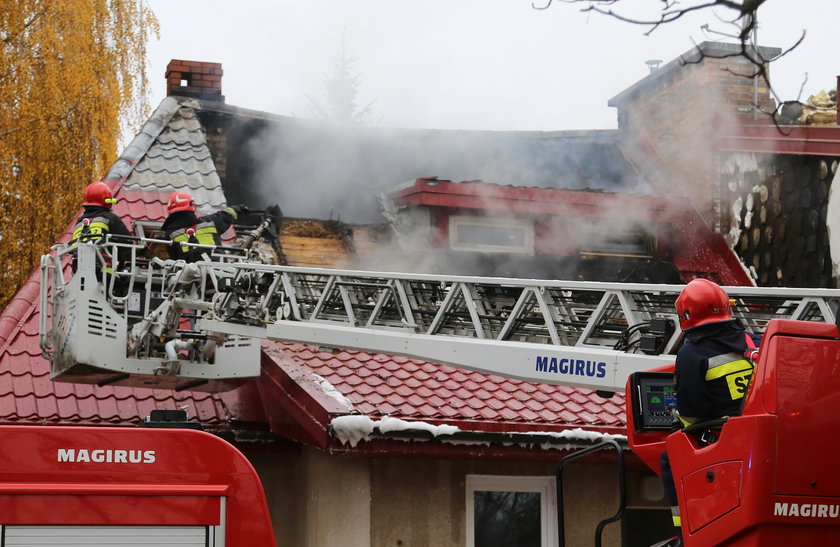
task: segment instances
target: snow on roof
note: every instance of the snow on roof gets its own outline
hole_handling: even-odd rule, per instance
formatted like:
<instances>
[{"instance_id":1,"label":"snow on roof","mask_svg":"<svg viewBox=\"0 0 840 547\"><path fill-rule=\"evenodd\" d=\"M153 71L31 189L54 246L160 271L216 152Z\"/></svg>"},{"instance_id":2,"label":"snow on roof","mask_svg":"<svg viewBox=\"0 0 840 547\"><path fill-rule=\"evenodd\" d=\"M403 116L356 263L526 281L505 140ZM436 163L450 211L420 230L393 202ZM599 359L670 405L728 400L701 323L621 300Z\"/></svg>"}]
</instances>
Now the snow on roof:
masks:
<instances>
[{"instance_id":1,"label":"snow on roof","mask_svg":"<svg viewBox=\"0 0 840 547\"><path fill-rule=\"evenodd\" d=\"M375 428L384 434L395 431L425 431L436 437L440 435L450 435L459 431L458 427L447 425L437 426L421 421L410 422L386 416L379 420L374 420L367 416L357 415L353 416L344 416L333 419L330 426L335 436L344 444L349 444L354 448L359 441L369 439Z\"/></svg>"},{"instance_id":2,"label":"snow on roof","mask_svg":"<svg viewBox=\"0 0 840 547\"><path fill-rule=\"evenodd\" d=\"M445 443L454 444L489 444L491 441L486 432L464 431L457 427L449 425L435 425L422 421L408 421L386 416L378 421L364 415L351 415L334 418L330 424L330 429L335 437L343 444L348 444L354 448L362 441L369 441L375 435L387 437L392 433L399 432L417 433L424 432ZM509 440L523 446L535 446L545 449L556 449L563 450L576 447L583 442L592 443L609 440L627 442L627 436L585 430L580 427L559 432L549 431L530 431L508 435ZM456 436L460 433L464 433L459 440ZM418 440L416 436L409 440Z\"/></svg>"}]
</instances>

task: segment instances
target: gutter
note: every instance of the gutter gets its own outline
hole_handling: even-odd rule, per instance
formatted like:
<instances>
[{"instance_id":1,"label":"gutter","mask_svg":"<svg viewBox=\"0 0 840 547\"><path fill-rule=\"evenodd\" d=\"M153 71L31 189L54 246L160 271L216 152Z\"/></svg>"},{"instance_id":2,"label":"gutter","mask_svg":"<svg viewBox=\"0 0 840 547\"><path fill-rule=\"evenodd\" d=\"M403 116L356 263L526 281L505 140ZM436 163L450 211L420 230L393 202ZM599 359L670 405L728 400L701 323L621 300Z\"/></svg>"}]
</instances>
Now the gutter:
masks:
<instances>
[{"instance_id":1,"label":"gutter","mask_svg":"<svg viewBox=\"0 0 840 547\"><path fill-rule=\"evenodd\" d=\"M525 433L509 432L458 431L447 435L435 435L422 429L385 432L381 432L378 427L374 429L370 436L371 439L407 440L416 441L437 441L450 444L478 444L483 445L498 444L505 445L538 446L543 449L568 450L566 449L592 446L601 441L594 439L576 439L571 437L563 438L555 434L544 432ZM603 440L617 440L624 450L629 450L626 435L604 435Z\"/></svg>"}]
</instances>

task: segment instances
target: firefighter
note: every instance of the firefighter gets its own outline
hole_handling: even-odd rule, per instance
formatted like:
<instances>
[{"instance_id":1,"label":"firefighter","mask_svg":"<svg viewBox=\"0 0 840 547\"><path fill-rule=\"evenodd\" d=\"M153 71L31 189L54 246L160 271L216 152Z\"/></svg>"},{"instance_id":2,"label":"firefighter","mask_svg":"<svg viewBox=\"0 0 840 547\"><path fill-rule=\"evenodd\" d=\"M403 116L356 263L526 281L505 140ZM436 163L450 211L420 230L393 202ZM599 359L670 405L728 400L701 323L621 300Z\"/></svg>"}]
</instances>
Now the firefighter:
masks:
<instances>
[{"instance_id":1,"label":"firefighter","mask_svg":"<svg viewBox=\"0 0 840 547\"><path fill-rule=\"evenodd\" d=\"M170 195L167 207L168 215L162 227L167 239L172 241L169 250L170 257L177 260L184 260L188 262L195 262L202 259L202 255L209 254L208 249L199 247L191 247L189 243L204 245L221 245L221 236L241 215L249 212L248 208L242 205L232 206L203 217L197 217L195 202L191 195L185 192L177 191Z\"/></svg>"},{"instance_id":2,"label":"firefighter","mask_svg":"<svg viewBox=\"0 0 840 547\"><path fill-rule=\"evenodd\" d=\"M732 317L730 299L724 290L714 282L704 279L695 279L688 283L675 301L680 325L685 334L685 342L677 353L675 369L676 411L680 427L724 417L741 415L741 408L754 367L753 363L758 340L746 331L739 321ZM681 538L681 524L677 495L667 453L663 453L661 463L663 483L671 508L674 525ZM673 545L682 545L677 538Z\"/></svg>"},{"instance_id":3,"label":"firefighter","mask_svg":"<svg viewBox=\"0 0 840 547\"><path fill-rule=\"evenodd\" d=\"M112 205L117 202L109 186L103 182L95 182L88 185L84 193L83 212L73 229L71 244L74 245L79 242L87 242L96 243L109 234L124 236L131 236L130 232L121 219L111 211ZM110 254L103 250L102 255L106 262L107 271L111 272Z\"/></svg>"}]
</instances>

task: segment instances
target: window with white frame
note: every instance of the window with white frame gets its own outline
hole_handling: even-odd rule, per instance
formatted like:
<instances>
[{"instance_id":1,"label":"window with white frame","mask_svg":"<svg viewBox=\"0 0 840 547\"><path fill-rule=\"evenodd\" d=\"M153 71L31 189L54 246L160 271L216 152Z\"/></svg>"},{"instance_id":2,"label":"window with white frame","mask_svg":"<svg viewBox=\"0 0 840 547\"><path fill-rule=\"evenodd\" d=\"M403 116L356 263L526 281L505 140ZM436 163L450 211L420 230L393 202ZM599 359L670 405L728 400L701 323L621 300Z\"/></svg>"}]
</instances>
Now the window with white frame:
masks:
<instances>
[{"instance_id":1,"label":"window with white frame","mask_svg":"<svg viewBox=\"0 0 840 547\"><path fill-rule=\"evenodd\" d=\"M467 216L450 216L449 221L449 241L451 249L465 251L517 253L534 254L534 233L533 222L525 219L507 218L494 218Z\"/></svg>"},{"instance_id":2,"label":"window with white frame","mask_svg":"<svg viewBox=\"0 0 840 547\"><path fill-rule=\"evenodd\" d=\"M467 547L506 547L514 545L521 547L547 547L557 545L556 500L555 478L548 476L527 476L466 475L466 495Z\"/></svg>"}]
</instances>

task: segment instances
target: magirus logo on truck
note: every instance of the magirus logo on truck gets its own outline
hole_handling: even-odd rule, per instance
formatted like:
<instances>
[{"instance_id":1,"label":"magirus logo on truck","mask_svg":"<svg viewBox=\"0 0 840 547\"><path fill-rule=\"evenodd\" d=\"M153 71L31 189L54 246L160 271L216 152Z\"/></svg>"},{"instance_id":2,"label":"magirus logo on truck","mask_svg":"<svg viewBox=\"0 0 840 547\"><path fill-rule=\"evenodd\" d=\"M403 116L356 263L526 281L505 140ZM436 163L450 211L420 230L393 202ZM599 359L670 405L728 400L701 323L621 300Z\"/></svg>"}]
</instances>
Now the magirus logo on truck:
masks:
<instances>
[{"instance_id":1,"label":"magirus logo on truck","mask_svg":"<svg viewBox=\"0 0 840 547\"><path fill-rule=\"evenodd\" d=\"M59 448L57 451L57 461L60 463L112 463L151 464L156 461L156 455L154 450L134 450L112 449L93 449Z\"/></svg>"},{"instance_id":2,"label":"magirus logo on truck","mask_svg":"<svg viewBox=\"0 0 840 547\"><path fill-rule=\"evenodd\" d=\"M837 518L840 514L840 505L834 504L800 503L795 503L775 502L773 516L797 517L820 518Z\"/></svg>"},{"instance_id":3,"label":"magirus logo on truck","mask_svg":"<svg viewBox=\"0 0 840 547\"><path fill-rule=\"evenodd\" d=\"M568 375L582 376L598 378L604 378L606 375L607 362L600 361L550 357L537 355L535 363L537 372L544 372Z\"/></svg>"}]
</instances>

